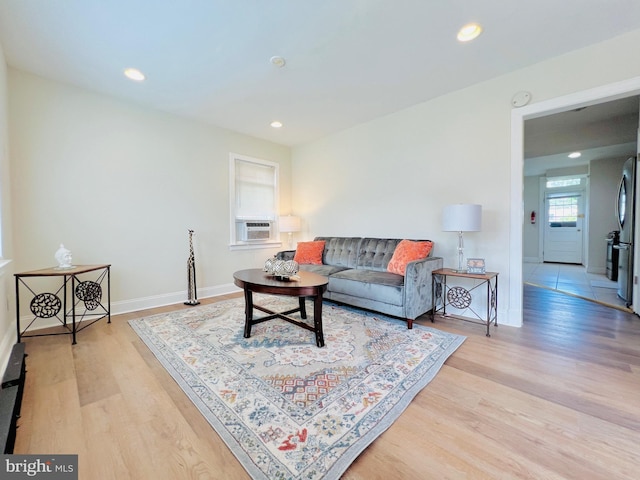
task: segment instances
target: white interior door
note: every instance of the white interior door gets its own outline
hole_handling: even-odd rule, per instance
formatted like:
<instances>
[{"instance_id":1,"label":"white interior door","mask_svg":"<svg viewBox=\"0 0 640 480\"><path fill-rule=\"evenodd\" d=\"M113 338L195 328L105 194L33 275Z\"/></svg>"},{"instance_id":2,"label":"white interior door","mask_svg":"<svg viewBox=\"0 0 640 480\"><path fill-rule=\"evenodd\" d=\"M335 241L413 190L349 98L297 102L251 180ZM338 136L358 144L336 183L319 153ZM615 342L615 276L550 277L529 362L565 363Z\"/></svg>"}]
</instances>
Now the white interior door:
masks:
<instances>
[{"instance_id":1,"label":"white interior door","mask_svg":"<svg viewBox=\"0 0 640 480\"><path fill-rule=\"evenodd\" d=\"M583 264L583 231L584 209L584 197L582 192L565 192L563 193L546 193L545 198L545 220L543 250L543 261L548 262L554 262Z\"/></svg>"}]
</instances>

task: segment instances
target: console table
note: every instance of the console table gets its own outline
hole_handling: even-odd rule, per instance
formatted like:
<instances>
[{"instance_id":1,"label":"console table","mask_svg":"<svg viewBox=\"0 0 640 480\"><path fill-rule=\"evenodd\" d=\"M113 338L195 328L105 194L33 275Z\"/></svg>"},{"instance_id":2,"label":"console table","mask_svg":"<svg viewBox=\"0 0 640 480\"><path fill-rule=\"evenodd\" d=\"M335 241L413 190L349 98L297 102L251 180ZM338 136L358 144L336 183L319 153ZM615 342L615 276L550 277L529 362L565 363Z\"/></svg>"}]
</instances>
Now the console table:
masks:
<instances>
[{"instance_id":1,"label":"console table","mask_svg":"<svg viewBox=\"0 0 640 480\"><path fill-rule=\"evenodd\" d=\"M432 300L431 321L434 322L434 315L441 312L443 316L451 317L470 322L486 325L486 336L490 338L490 328L491 322L497 327L498 272L487 272L483 274L476 274L456 271L456 270L443 268L432 271ZM486 299L487 303L486 316L480 314L471 307L473 291L486 285ZM468 289L461 286L455 286L448 283L448 277L468 279L475 280L475 285ZM468 309L475 317L447 314L446 309L448 304L460 310Z\"/></svg>"},{"instance_id":2,"label":"console table","mask_svg":"<svg viewBox=\"0 0 640 480\"><path fill-rule=\"evenodd\" d=\"M64 268L55 267L15 274L16 314L17 342L21 343L21 338L30 337L68 334L72 335L72 344L76 344L76 333L106 317L111 324L110 311L110 264L104 264L100 265L81 265ZM46 333L25 335L26 331L32 326L37 319L55 318L59 321L63 328L61 332ZM20 317L20 286L25 288L33 295L29 307L34 317L25 328L21 330ZM62 285L54 292L37 293L28 283L34 284L35 277L58 277L62 279ZM103 284L106 284L106 302L103 302ZM91 320L91 322L78 327L84 320ZM68 324L71 319L71 328Z\"/></svg>"}]
</instances>

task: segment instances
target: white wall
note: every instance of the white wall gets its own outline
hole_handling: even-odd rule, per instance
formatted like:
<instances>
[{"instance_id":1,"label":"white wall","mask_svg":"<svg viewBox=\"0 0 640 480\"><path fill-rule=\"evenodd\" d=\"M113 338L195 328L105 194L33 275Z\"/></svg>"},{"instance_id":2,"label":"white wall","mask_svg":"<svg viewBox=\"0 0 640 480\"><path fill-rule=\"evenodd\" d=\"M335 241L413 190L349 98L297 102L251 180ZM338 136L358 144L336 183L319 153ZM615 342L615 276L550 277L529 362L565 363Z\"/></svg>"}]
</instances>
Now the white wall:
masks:
<instances>
[{"instance_id":1,"label":"white wall","mask_svg":"<svg viewBox=\"0 0 640 480\"><path fill-rule=\"evenodd\" d=\"M540 257L540 242L539 238L541 225L543 225L544 219L544 213L540 209L540 181L541 175L524 177L523 192L524 215L523 238L523 260L526 262L539 262L543 260ZM536 224L531 224L530 219L530 215L532 211L536 211Z\"/></svg>"},{"instance_id":2,"label":"white wall","mask_svg":"<svg viewBox=\"0 0 640 480\"><path fill-rule=\"evenodd\" d=\"M615 215L615 207L617 196L617 190L620 182L623 166L628 157L613 159L604 159L590 163L590 196L589 229L590 238L589 247L589 272L604 274L606 270L606 236L611 230L620 230Z\"/></svg>"},{"instance_id":3,"label":"white wall","mask_svg":"<svg viewBox=\"0 0 640 480\"><path fill-rule=\"evenodd\" d=\"M147 109L9 68L11 150L16 272L55 266L54 254L61 242L72 252L74 264L112 263L112 309L113 313L186 300L188 244L188 228L193 229L198 283L201 296L234 290L232 274L236 269L260 266L277 250L229 251L229 151L280 163L282 209L288 213L290 206L291 162L289 148L187 119Z\"/></svg>"},{"instance_id":4,"label":"white wall","mask_svg":"<svg viewBox=\"0 0 640 480\"><path fill-rule=\"evenodd\" d=\"M12 263L8 263L6 259L11 259L13 255L11 213L9 153L7 90L7 66L2 48L0 45L0 208L2 239L2 256L0 260L0 375L3 375L11 349L16 340L15 321L15 312L13 304L9 299L13 298L13 290Z\"/></svg>"},{"instance_id":5,"label":"white wall","mask_svg":"<svg viewBox=\"0 0 640 480\"><path fill-rule=\"evenodd\" d=\"M456 264L456 240L453 234L440 231L441 208L448 203L471 202L483 204L482 232L466 235L466 255L486 258L487 269L500 273L499 314L501 323L519 325L523 317L519 298L511 304L511 294L522 289L519 277L511 284L512 272L521 272L522 257L510 259L511 198L521 198L521 193L514 195L512 189L522 190L522 183L511 185L511 99L516 92L524 90L532 93L534 103L640 75L640 63L632 60L640 56L640 30L441 97L300 147L293 149L293 196L298 214L306 220L306 237L322 234L377 235L432 238L436 243L434 254L444 257L446 267Z\"/></svg>"}]
</instances>

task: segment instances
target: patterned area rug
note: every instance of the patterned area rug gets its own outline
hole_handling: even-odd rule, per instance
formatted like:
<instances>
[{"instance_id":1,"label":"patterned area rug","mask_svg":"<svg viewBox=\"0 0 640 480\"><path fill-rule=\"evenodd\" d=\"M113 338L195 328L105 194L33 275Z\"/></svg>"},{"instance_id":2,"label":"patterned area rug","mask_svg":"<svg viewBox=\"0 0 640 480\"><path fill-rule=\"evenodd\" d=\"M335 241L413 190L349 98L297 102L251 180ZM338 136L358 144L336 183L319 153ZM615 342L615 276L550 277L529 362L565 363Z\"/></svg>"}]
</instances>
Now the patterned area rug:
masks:
<instances>
[{"instance_id":1,"label":"patterned area rug","mask_svg":"<svg viewBox=\"0 0 640 480\"><path fill-rule=\"evenodd\" d=\"M251 339L243 339L244 299L234 299L195 308L129 321L133 328L194 403L254 479L338 479L360 453L395 421L419 391L433 379L445 361L464 342L464 337L417 325L409 331L403 321L325 302L323 309L325 348L316 348L314 333L278 319L253 326ZM296 307L297 298L254 295L255 303L277 310ZM310 302L306 311L314 312Z\"/></svg>"}]
</instances>

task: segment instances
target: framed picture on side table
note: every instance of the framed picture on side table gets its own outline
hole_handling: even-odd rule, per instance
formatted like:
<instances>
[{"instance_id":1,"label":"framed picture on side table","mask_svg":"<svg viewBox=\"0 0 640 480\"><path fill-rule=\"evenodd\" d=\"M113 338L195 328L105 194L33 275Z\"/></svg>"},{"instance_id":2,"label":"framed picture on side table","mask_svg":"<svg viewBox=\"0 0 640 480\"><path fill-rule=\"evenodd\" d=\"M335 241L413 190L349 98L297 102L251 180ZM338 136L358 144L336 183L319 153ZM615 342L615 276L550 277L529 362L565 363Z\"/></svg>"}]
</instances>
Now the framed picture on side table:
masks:
<instances>
[{"instance_id":1,"label":"framed picture on side table","mask_svg":"<svg viewBox=\"0 0 640 480\"><path fill-rule=\"evenodd\" d=\"M467 273L472 274L485 274L485 260L481 258L467 258Z\"/></svg>"}]
</instances>

